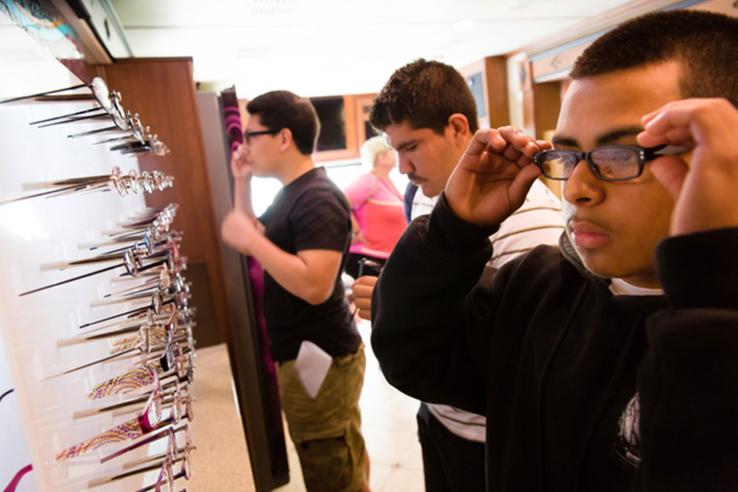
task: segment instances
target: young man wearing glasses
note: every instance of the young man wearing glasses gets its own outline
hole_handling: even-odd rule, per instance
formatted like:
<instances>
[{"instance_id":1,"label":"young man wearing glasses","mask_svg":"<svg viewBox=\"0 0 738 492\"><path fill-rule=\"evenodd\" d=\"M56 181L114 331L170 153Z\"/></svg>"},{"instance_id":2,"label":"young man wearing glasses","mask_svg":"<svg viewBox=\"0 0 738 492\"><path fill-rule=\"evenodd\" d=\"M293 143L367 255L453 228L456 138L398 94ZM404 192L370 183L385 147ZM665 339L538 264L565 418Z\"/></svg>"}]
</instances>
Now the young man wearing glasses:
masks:
<instances>
[{"instance_id":1,"label":"young man wearing glasses","mask_svg":"<svg viewBox=\"0 0 738 492\"><path fill-rule=\"evenodd\" d=\"M264 311L271 342L271 353L277 363L282 407L299 456L304 480L308 491L367 491L368 460L360 427L359 398L362 386L365 363L363 346L347 304L340 275L345 265L351 238L350 208L342 193L328 178L323 168L316 168L311 156L319 133L319 122L314 108L308 100L286 91L274 91L256 97L246 106L250 116L244 133L245 143L232 156L232 170L235 179L234 208L223 221L222 234L224 241L245 255L252 255L264 268ZM266 213L257 219L251 206L250 189L252 175L276 177L284 186Z\"/></svg>"},{"instance_id":2,"label":"young man wearing glasses","mask_svg":"<svg viewBox=\"0 0 738 492\"><path fill-rule=\"evenodd\" d=\"M416 220L397 245L374 291L372 345L389 382L420 399L455 405L487 415L487 488L491 491L657 490L662 491L738 490L738 291L734 285L738 275L738 96L737 19L699 11L668 11L633 19L595 41L576 62L553 139L555 150L511 127L477 132L450 179L431 217ZM504 266L487 285L476 285L491 249L487 236L518 207L540 171L562 180L566 229L558 248L542 246Z\"/></svg>"}]
</instances>

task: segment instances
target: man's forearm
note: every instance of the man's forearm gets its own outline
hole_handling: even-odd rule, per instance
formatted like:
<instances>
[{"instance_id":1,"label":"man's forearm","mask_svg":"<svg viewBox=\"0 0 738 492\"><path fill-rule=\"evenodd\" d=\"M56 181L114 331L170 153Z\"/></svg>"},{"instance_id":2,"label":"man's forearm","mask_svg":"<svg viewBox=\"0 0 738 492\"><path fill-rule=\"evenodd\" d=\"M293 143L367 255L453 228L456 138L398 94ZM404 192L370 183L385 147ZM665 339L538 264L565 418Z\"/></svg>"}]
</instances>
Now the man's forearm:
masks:
<instances>
[{"instance_id":1,"label":"man's forearm","mask_svg":"<svg viewBox=\"0 0 738 492\"><path fill-rule=\"evenodd\" d=\"M247 178L234 178L234 208L242 211L251 218L256 218L255 214L253 210L251 191L251 177Z\"/></svg>"},{"instance_id":2,"label":"man's forearm","mask_svg":"<svg viewBox=\"0 0 738 492\"><path fill-rule=\"evenodd\" d=\"M436 206L431 216L416 219L397 243L378 280L372 298L372 347L387 381L405 393L424 401L441 402L480 413L484 411L484 393L477 389L484 387L486 374L479 372L482 342L474 354L469 340L479 341L492 327L489 319L478 310L468 308L473 297L469 297L491 253L491 246L486 237L491 232L459 220L442 200ZM429 265L433 266L431 275L427 275Z\"/></svg>"},{"instance_id":3,"label":"man's forearm","mask_svg":"<svg viewBox=\"0 0 738 492\"><path fill-rule=\"evenodd\" d=\"M306 263L299 256L288 253L277 246L262 234L258 233L249 238L249 254L255 258L269 275L281 286L290 293L311 304L318 304L325 301L321 293L326 289L322 289L318 278L310 272Z\"/></svg>"}]
</instances>

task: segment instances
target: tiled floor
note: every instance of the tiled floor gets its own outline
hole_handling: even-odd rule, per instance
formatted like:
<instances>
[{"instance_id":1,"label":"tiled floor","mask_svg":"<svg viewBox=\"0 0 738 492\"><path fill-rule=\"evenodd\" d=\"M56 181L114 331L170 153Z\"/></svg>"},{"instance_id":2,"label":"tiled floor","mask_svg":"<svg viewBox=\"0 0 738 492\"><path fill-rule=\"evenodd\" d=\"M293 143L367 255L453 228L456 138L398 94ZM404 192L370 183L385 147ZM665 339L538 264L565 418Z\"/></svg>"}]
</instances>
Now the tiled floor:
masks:
<instances>
[{"instance_id":1,"label":"tiled floor","mask_svg":"<svg viewBox=\"0 0 738 492\"><path fill-rule=\"evenodd\" d=\"M421 452L417 437L417 426L415 418L419 403L415 400L399 392L388 384L381 373L369 343L370 332L371 328L368 322L361 322L359 329L366 345L366 356L367 362L364 387L360 403L362 412L363 423L362 428L371 462L371 470L370 485L372 492L423 492L424 488ZM288 439L289 462L291 479L289 484L276 490L280 492L304 492L298 458L292 444Z\"/></svg>"},{"instance_id":2,"label":"tiled floor","mask_svg":"<svg viewBox=\"0 0 738 492\"><path fill-rule=\"evenodd\" d=\"M226 347L222 344L197 350L197 371L194 383L195 400L192 414L196 416L191 427L192 437L197 449L192 455L191 462L192 477L186 484L187 490L193 492L218 492L222 491L235 492L255 492L245 436L235 401L232 383L230 364ZM212 440L211 436L219 436Z\"/></svg>"}]
</instances>

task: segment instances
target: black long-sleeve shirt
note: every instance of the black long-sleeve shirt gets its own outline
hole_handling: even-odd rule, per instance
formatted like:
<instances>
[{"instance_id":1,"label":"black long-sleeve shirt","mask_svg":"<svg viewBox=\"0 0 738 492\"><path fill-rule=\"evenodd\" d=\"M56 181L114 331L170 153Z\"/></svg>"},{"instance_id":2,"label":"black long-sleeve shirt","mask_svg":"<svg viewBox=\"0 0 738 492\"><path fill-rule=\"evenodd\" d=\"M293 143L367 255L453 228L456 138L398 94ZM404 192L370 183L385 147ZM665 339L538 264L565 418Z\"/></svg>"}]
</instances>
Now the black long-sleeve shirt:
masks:
<instances>
[{"instance_id":1,"label":"black long-sleeve shirt","mask_svg":"<svg viewBox=\"0 0 738 492\"><path fill-rule=\"evenodd\" d=\"M738 288L738 229L726 229L669 238L661 243L655 256L665 297L612 296L606 279L595 277L584 268L564 235L559 248L543 246L504 266L487 285L476 285L492 250L486 238L493 231L468 224L456 217L442 198L431 216L417 219L400 240L381 275L374 296L372 345L388 382L420 400L455 405L487 416L487 478L489 491L738 491ZM640 396L639 443L624 438L623 428L633 412L636 394Z\"/></svg>"}]
</instances>

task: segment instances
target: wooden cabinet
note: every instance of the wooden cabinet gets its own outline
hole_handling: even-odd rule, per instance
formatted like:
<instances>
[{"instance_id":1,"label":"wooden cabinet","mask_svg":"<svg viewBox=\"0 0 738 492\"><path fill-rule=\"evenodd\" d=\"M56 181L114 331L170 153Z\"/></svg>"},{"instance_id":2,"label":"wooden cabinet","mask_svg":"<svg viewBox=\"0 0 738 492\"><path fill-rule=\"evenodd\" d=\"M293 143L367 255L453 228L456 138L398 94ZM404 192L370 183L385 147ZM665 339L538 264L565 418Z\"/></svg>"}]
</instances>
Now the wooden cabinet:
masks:
<instances>
[{"instance_id":1,"label":"wooden cabinet","mask_svg":"<svg viewBox=\"0 0 738 492\"><path fill-rule=\"evenodd\" d=\"M377 94L364 94L352 96L356 110L357 130L359 148L368 139L380 134L370 123L369 120L370 111Z\"/></svg>"},{"instance_id":2,"label":"wooden cabinet","mask_svg":"<svg viewBox=\"0 0 738 492\"><path fill-rule=\"evenodd\" d=\"M193 294L193 302L198 308L198 342L202 347L228 340L229 325L220 254L217 238L220 226L215 221L211 197L198 109L196 103L191 58L130 58L116 60L115 64L95 67L111 87L122 92L126 98L136 102L135 109L169 147L172 153L163 157L144 155L139 158L139 166L142 171L160 170L175 177L175 188L153 195L146 195L147 206L161 206L173 202L179 204L175 226L184 232L187 239L182 246L183 252L188 258L189 270L200 287Z\"/></svg>"},{"instance_id":3,"label":"wooden cabinet","mask_svg":"<svg viewBox=\"0 0 738 492\"><path fill-rule=\"evenodd\" d=\"M493 56L484 58L470 65L463 67L459 71L465 78L476 101L479 124L481 128L489 127L494 128L511 124L508 106L507 73L507 58L503 56Z\"/></svg>"}]
</instances>

